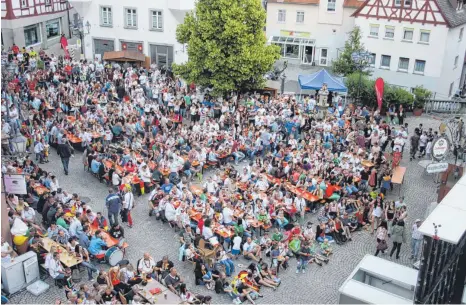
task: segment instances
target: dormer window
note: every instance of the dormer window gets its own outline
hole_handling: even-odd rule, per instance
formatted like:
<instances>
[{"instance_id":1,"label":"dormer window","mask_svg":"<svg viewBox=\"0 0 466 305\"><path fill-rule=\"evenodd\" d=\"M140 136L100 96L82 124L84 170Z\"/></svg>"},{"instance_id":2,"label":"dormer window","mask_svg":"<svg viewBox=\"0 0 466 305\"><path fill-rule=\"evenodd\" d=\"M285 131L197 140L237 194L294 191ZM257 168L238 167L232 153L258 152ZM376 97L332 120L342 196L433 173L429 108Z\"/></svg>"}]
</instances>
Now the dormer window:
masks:
<instances>
[{"instance_id":1,"label":"dormer window","mask_svg":"<svg viewBox=\"0 0 466 305\"><path fill-rule=\"evenodd\" d=\"M408 7L412 5L412 0L404 0L403 5L406 7ZM395 7L396 6L401 6L402 0L394 0Z\"/></svg>"}]
</instances>

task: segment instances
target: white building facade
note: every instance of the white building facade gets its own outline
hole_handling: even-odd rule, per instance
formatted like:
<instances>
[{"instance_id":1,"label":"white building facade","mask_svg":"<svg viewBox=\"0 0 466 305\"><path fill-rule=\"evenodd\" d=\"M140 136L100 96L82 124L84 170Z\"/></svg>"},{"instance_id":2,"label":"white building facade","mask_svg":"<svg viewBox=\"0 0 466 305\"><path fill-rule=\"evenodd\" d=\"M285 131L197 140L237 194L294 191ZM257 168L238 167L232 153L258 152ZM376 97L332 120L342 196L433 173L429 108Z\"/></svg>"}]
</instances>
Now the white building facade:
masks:
<instances>
[{"instance_id":1,"label":"white building facade","mask_svg":"<svg viewBox=\"0 0 466 305\"><path fill-rule=\"evenodd\" d=\"M406 88L408 90L420 85L432 91L435 99L447 99L453 96L457 89L462 86L461 79L466 47L466 38L464 34L464 27L466 23L466 14L461 3L457 3L456 0L369 0L354 13L355 23L361 28L362 36L362 41L369 52L373 54L372 64L373 70L373 77L381 77L388 83Z\"/></svg>"},{"instance_id":2,"label":"white building facade","mask_svg":"<svg viewBox=\"0 0 466 305\"><path fill-rule=\"evenodd\" d=\"M338 53L343 47L349 32L354 28L354 18L351 16L359 6L363 4L364 1L352 0L270 0L267 3L267 13L266 34L270 42L280 46L282 58L286 59L293 64L305 64L323 66L330 66L332 61L338 57Z\"/></svg>"},{"instance_id":3,"label":"white building facade","mask_svg":"<svg viewBox=\"0 0 466 305\"><path fill-rule=\"evenodd\" d=\"M161 66L170 66L173 62L180 63L187 60L187 52L186 47L176 41L176 31L177 25L183 22L186 13L194 9L194 0L154 0L150 1L144 0L121 1L107 0L70 0L72 4L80 15L83 23L89 22L91 25L89 33L84 38L84 52L87 59L103 58L104 52L113 51L133 50L138 51L150 57L151 63L155 63Z\"/></svg>"},{"instance_id":4,"label":"white building facade","mask_svg":"<svg viewBox=\"0 0 466 305\"><path fill-rule=\"evenodd\" d=\"M1 31L2 45L7 49L15 44L20 48L24 47L28 48L32 47L36 49L42 48L47 50L56 49L58 50L60 46L59 42L62 34L69 37L69 23L68 18L74 13L69 11L70 7L67 1L57 0L1 0Z\"/></svg>"}]
</instances>

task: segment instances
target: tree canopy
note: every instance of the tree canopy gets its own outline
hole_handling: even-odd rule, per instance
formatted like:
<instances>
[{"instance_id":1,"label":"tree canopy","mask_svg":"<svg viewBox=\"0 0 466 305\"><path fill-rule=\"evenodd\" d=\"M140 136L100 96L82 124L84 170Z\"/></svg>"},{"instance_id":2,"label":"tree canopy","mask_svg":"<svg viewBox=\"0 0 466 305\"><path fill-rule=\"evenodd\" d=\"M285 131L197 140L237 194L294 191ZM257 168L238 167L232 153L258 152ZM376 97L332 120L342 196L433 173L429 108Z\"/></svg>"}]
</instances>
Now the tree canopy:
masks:
<instances>
[{"instance_id":1,"label":"tree canopy","mask_svg":"<svg viewBox=\"0 0 466 305\"><path fill-rule=\"evenodd\" d=\"M365 52L364 44L361 43L361 31L359 27L355 26L349 34L349 38L346 40L343 52L342 52L337 60L333 61L332 68L334 73L346 76L360 70L358 66L352 58L352 53L358 53ZM364 73L364 69L369 66L369 62L365 62L367 63L363 63L362 68L363 73L368 74L367 70Z\"/></svg>"},{"instance_id":2,"label":"tree canopy","mask_svg":"<svg viewBox=\"0 0 466 305\"><path fill-rule=\"evenodd\" d=\"M186 15L183 24L178 25L176 32L178 43L187 44L188 60L185 64L173 64L173 72L189 82L194 82L198 85L212 88L214 93L221 94L242 89L250 89L261 88L265 85L264 74L271 69L273 64L279 57L279 47L274 45L267 45L264 30L266 15L260 0L198 0L195 9Z\"/></svg>"}]
</instances>

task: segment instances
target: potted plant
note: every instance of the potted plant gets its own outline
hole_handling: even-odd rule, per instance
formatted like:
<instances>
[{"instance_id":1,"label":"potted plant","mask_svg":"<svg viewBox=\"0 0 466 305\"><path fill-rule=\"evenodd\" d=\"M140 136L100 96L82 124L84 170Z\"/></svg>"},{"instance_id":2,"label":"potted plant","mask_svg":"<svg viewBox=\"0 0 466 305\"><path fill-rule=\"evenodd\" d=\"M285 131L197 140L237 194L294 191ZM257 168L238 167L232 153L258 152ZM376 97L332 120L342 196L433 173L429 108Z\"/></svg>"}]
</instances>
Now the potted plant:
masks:
<instances>
[{"instance_id":1,"label":"potted plant","mask_svg":"<svg viewBox=\"0 0 466 305\"><path fill-rule=\"evenodd\" d=\"M414 96L413 111L413 115L416 116L421 116L423 112L424 104L425 106L426 101L430 99L432 95L432 92L422 86L416 86L413 91Z\"/></svg>"}]
</instances>

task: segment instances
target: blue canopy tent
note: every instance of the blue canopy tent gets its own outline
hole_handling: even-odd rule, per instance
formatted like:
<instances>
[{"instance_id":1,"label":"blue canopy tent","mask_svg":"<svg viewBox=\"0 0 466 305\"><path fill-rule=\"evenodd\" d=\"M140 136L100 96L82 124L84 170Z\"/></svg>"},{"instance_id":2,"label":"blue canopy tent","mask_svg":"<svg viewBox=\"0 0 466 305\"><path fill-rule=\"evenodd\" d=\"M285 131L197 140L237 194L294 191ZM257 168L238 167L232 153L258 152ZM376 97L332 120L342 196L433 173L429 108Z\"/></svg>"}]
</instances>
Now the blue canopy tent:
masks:
<instances>
[{"instance_id":1,"label":"blue canopy tent","mask_svg":"<svg viewBox=\"0 0 466 305\"><path fill-rule=\"evenodd\" d=\"M347 93L347 87L344 85L342 80L334 76L333 76L324 69L309 75L299 75L298 80L301 90L321 90L323 83L327 84L328 91L331 91L343 93Z\"/></svg>"}]
</instances>

